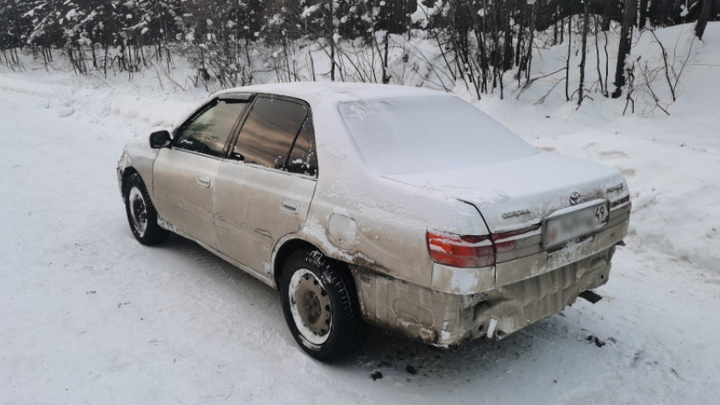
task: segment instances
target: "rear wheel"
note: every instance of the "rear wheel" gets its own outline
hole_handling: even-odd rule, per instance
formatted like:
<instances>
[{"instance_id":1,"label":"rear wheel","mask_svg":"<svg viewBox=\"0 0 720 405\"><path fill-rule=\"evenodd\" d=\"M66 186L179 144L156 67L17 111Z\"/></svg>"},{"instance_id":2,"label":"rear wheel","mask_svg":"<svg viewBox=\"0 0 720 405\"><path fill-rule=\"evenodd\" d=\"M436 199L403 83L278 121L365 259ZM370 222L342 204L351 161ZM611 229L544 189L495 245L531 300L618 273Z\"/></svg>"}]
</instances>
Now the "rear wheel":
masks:
<instances>
[{"instance_id":1,"label":"rear wheel","mask_svg":"<svg viewBox=\"0 0 720 405\"><path fill-rule=\"evenodd\" d=\"M148 194L147 190L139 174L134 172L126 182L124 192L127 218L133 234L138 241L145 245L154 245L159 244L165 241L169 235L168 231L160 227L157 222L157 214Z\"/></svg>"},{"instance_id":2,"label":"rear wheel","mask_svg":"<svg viewBox=\"0 0 720 405\"><path fill-rule=\"evenodd\" d=\"M293 336L302 349L311 356L321 361L330 362L352 354L360 348L364 342L366 334L366 326L361 317L357 294L352 277L345 265L325 257L318 251L301 250L289 255L280 278L281 301L287 324Z\"/></svg>"}]
</instances>

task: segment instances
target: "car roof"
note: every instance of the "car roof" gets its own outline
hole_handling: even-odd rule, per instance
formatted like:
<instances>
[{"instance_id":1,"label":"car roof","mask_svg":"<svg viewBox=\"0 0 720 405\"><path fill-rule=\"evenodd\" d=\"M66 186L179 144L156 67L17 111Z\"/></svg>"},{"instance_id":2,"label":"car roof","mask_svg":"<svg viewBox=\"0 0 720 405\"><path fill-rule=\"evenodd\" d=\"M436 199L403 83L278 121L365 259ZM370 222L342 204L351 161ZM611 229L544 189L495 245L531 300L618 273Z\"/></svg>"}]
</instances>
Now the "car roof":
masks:
<instances>
[{"instance_id":1,"label":"car roof","mask_svg":"<svg viewBox=\"0 0 720 405\"><path fill-rule=\"evenodd\" d=\"M226 95L236 93L264 93L273 94L301 99L313 104L329 103L334 104L364 100L411 97L428 96L451 96L447 93L429 89L407 86L390 85L363 83L328 82L296 82L292 83L283 83L256 85L235 88L218 92L216 96Z\"/></svg>"}]
</instances>

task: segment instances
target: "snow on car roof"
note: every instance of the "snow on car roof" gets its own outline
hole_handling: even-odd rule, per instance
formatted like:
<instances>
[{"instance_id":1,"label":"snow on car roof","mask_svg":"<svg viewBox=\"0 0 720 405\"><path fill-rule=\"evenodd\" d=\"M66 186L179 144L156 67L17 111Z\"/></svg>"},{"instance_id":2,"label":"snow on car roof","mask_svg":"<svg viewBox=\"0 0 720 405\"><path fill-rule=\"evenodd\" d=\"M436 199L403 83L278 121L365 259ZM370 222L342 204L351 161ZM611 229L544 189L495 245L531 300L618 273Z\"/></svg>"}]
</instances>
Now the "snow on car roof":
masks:
<instances>
[{"instance_id":1,"label":"snow on car roof","mask_svg":"<svg viewBox=\"0 0 720 405\"><path fill-rule=\"evenodd\" d=\"M425 96L453 96L444 92L422 88L406 86L360 83L332 82L296 82L294 83L283 83L256 85L235 88L222 91L215 95L238 93L268 93L297 98L313 103L338 103L372 99L395 98Z\"/></svg>"}]
</instances>

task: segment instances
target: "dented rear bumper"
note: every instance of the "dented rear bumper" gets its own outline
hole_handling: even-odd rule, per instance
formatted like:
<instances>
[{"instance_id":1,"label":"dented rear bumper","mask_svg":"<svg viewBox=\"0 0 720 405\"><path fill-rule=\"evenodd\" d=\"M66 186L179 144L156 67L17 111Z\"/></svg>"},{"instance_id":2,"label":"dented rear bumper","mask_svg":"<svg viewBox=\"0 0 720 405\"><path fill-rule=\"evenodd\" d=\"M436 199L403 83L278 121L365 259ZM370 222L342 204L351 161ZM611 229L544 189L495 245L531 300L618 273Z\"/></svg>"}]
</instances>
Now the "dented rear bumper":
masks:
<instances>
[{"instance_id":1,"label":"dented rear bumper","mask_svg":"<svg viewBox=\"0 0 720 405\"><path fill-rule=\"evenodd\" d=\"M444 347L454 346L469 338L501 338L562 310L575 302L582 292L599 287L607 282L615 247L627 233L628 222L624 221L597 234L590 240L552 253L544 252L493 266L490 278L487 269L475 270L478 277L467 283L469 273L453 276L451 268L442 270L441 277L433 277L433 284L431 288L410 283L359 267L353 267L363 315L368 322L399 332L413 339ZM465 282L457 283L463 276Z\"/></svg>"}]
</instances>

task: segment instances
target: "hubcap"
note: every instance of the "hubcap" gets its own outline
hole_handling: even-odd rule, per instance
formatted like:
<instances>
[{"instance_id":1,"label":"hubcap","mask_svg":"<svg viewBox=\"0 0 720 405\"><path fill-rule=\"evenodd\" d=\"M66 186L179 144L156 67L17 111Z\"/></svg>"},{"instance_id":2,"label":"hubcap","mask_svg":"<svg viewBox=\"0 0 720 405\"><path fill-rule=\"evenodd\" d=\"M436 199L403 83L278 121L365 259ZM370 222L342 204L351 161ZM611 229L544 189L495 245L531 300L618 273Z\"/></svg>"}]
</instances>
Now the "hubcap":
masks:
<instances>
[{"instance_id":1,"label":"hubcap","mask_svg":"<svg viewBox=\"0 0 720 405\"><path fill-rule=\"evenodd\" d=\"M306 269L299 269L292 276L288 292L291 310L296 327L302 336L309 342L316 345L324 343L328 339L332 326L332 317L330 301L322 283L313 273Z\"/></svg>"},{"instance_id":2,"label":"hubcap","mask_svg":"<svg viewBox=\"0 0 720 405\"><path fill-rule=\"evenodd\" d=\"M147 208L141 191L136 187L132 187L128 196L128 201L130 214L134 229L141 236L143 236L147 228Z\"/></svg>"}]
</instances>

